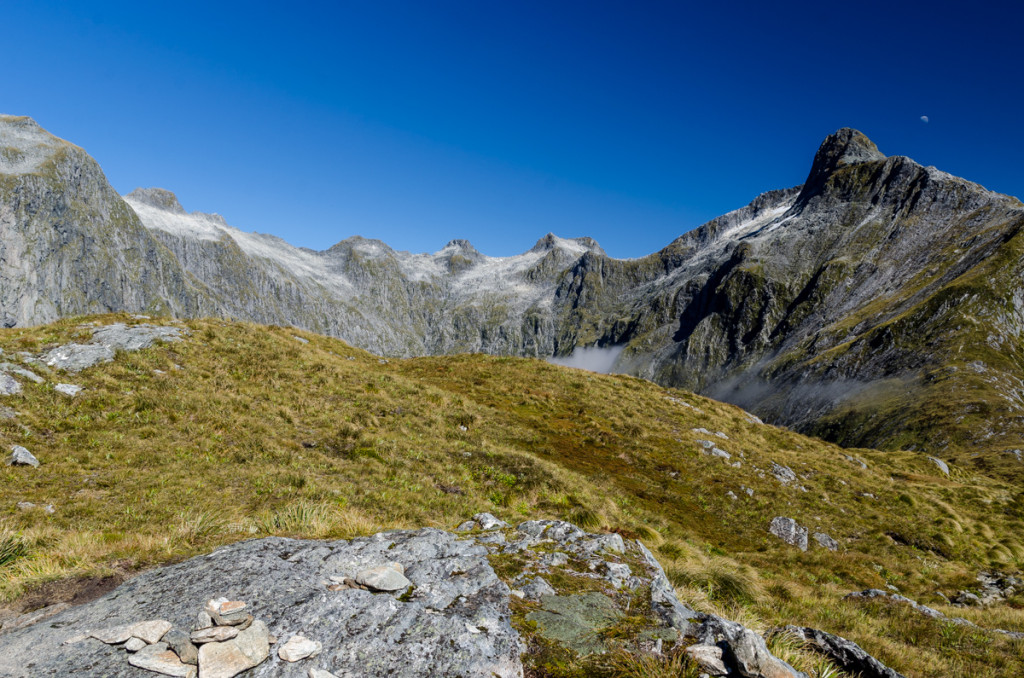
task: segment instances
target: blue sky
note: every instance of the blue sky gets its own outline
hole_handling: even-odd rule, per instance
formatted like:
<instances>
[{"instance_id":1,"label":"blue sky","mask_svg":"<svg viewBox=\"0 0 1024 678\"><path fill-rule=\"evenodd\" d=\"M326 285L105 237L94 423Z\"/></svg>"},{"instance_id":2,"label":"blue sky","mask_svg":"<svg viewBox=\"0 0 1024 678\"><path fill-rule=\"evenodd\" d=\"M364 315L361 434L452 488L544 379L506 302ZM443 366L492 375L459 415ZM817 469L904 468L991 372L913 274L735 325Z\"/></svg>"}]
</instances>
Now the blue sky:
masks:
<instances>
[{"instance_id":1,"label":"blue sky","mask_svg":"<svg viewBox=\"0 0 1024 678\"><path fill-rule=\"evenodd\" d=\"M219 212L238 228L273 233L299 245L321 249L354 234L381 239L397 249L434 252L452 238L467 238L486 254L500 256L523 252L545 233L593 236L614 256L640 256L659 249L681 234L772 189L801 184L820 140L843 125L863 130L887 154L906 155L1003 192L1024 197L1023 10L1011 3L791 3L391 1L192 3L10 1L4 4L4 74L0 91L0 112L33 116L46 129L87 149L122 194L140 185L175 190L186 209Z\"/></svg>"}]
</instances>

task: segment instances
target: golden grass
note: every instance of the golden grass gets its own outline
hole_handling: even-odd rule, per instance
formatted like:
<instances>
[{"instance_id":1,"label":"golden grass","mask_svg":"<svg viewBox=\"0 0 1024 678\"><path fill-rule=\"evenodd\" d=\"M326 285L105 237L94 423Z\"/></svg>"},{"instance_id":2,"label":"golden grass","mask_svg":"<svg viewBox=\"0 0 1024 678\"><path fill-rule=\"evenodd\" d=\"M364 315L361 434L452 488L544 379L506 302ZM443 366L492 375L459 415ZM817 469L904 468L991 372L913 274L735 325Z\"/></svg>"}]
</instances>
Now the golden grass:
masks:
<instances>
[{"instance_id":1,"label":"golden grass","mask_svg":"<svg viewBox=\"0 0 1024 678\"><path fill-rule=\"evenodd\" d=\"M592 530L613 530L648 543L689 602L773 625L791 623L816 626L851 638L909 676L951 675L964 666L978 675L1020 675L1024 663L1018 645L1001 636L983 644L969 635L941 644L942 625L896 608L841 600L850 591L890 584L929 605L970 584L978 568L1019 569L1024 561L1024 502L1014 485L961 468L947 479L920 452L849 451L772 426L756 424L734 407L631 377L594 375L527 359L473 355L381 361L336 340L294 330L198 319L184 324L191 338L126 355L77 375L49 374L46 385L24 384L24 394L3 399L19 416L0 422L2 443L26 445L44 463L40 469L0 467L0 598L11 600L48 579L94 575L176 561L236 540L266 535L339 539L396 527L452 527L478 511L489 511L510 522L540 517L572 520ZM78 320L37 328L0 331L5 358L87 336ZM786 515L841 542L837 554L815 547L803 554L766 533L773 516ZM976 618L979 625L1024 630L1021 610L1003 605ZM731 460L703 455L693 428L705 428ZM791 467L800 478L787 488L766 472L773 461ZM86 389L72 400L52 390L55 381L79 383ZM55 514L15 509L18 501L56 505ZM843 458L847 452L867 461L867 471Z\"/></svg>"}]
</instances>

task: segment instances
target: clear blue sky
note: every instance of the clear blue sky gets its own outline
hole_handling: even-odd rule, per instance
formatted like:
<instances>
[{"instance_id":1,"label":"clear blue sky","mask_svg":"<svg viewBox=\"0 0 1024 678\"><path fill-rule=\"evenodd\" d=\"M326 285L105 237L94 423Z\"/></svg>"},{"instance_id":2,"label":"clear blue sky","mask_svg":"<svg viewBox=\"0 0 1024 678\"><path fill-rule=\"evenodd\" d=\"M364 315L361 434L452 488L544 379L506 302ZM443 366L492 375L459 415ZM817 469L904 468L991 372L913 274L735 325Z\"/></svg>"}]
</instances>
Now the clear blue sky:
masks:
<instances>
[{"instance_id":1,"label":"clear blue sky","mask_svg":"<svg viewBox=\"0 0 1024 678\"><path fill-rule=\"evenodd\" d=\"M89 150L121 193L142 185L175 190L186 209L221 213L236 227L281 235L294 244L321 249L354 234L383 239L398 250L435 251L452 238L467 238L487 255L523 252L548 231L567 237L590 234L614 256L639 256L659 249L682 233L747 202L763 191L800 184L822 138L844 125L861 129L887 154L907 155L1002 192L1024 197L1024 11L1018 3L797 2L395 1L279 2L65 2L11 0L3 4L4 65L0 88L0 112L32 116L48 130Z\"/></svg>"}]
</instances>

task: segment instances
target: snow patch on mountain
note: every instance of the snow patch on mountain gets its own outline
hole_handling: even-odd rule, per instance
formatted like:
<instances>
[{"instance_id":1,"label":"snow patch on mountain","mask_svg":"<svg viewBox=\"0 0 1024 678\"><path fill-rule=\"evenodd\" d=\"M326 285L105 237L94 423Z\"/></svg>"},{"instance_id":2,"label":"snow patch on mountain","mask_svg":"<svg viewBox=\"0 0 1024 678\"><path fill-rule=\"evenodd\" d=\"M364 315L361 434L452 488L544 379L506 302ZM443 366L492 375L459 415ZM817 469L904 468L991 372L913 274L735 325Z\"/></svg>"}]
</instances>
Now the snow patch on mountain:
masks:
<instances>
[{"instance_id":1,"label":"snow patch on mountain","mask_svg":"<svg viewBox=\"0 0 1024 678\"><path fill-rule=\"evenodd\" d=\"M295 247L275 236L242 231L226 224L222 217L199 212L181 213L142 202L129 196L123 197L148 229L162 231L185 239L215 242L230 239L250 257L274 264L295 275L311 279L327 287L337 290L351 290L352 285L343 275L329 269L319 252Z\"/></svg>"},{"instance_id":2,"label":"snow patch on mountain","mask_svg":"<svg viewBox=\"0 0 1024 678\"><path fill-rule=\"evenodd\" d=\"M749 236L773 231L780 224L772 223L781 218L793 205L795 198L783 202L777 206L765 211L750 219L737 224L727 229L719 235L719 240L738 239Z\"/></svg>"}]
</instances>

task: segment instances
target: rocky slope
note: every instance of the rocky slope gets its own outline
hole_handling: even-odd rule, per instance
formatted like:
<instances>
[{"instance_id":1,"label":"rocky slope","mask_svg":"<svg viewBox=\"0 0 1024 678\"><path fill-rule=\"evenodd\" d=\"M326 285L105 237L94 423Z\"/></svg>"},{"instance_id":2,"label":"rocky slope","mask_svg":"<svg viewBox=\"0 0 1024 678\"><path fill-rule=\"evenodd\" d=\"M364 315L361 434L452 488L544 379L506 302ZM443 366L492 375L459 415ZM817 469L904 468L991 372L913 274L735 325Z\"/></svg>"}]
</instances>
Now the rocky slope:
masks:
<instances>
[{"instance_id":1,"label":"rocky slope","mask_svg":"<svg viewBox=\"0 0 1024 678\"><path fill-rule=\"evenodd\" d=\"M172 194L158 189L138 190L119 200L85 152L46 134L27 119L0 119L3 148L0 225L4 230L4 298L0 300L8 324L28 324L82 311L151 309L177 315L213 315L303 327L385 355L421 355L469 352L546 357L593 346L622 348L615 369L739 404L765 418L850 445L919 448L951 458L987 451L986 464L1017 463L1024 445L1024 354L1020 345L1024 308L1021 231L1024 209L1019 201L898 156L887 158L861 133L845 128L823 141L804 186L764 194L747 206L682 236L660 252L635 260L610 259L591 239L542 238L530 252L507 258L490 258L455 240L434 255L396 252L379 241L353 237L321 253L291 246L277 238L231 228L219 216L185 212Z\"/></svg>"},{"instance_id":2,"label":"rocky slope","mask_svg":"<svg viewBox=\"0 0 1024 678\"><path fill-rule=\"evenodd\" d=\"M520 678L525 675L553 675L546 663L553 653L572 653L585 675L636 675L617 670L602 656L616 652L668 663L667 654L686 658L678 666L688 676L703 674L744 678L808 678L805 674L772 654L763 636L737 623L689 609L679 601L660 564L640 542L627 543L618 534L589 534L567 521L527 521L514 528L484 512L458 528L461 534L434 529L386 532L347 541L308 541L274 538L240 542L180 564L148 572L95 601L46 615L35 614L31 623L1 636L0 676L15 678L75 675L140 677L156 675L232 677L236 675L326 678L446 676ZM810 646L850 674L883 678L902 677L849 641L816 629L793 629L813 640ZM508 567L510 553L519 557L519 567Z\"/></svg>"}]
</instances>

